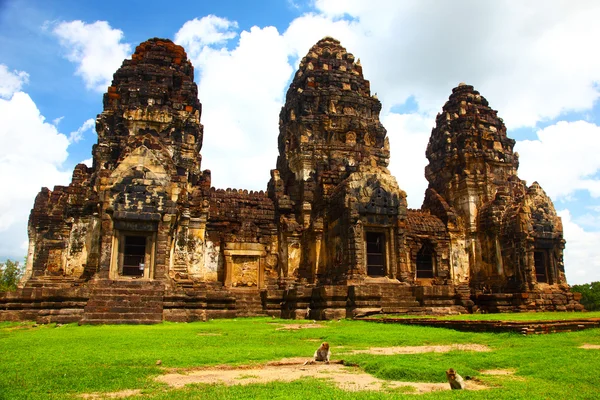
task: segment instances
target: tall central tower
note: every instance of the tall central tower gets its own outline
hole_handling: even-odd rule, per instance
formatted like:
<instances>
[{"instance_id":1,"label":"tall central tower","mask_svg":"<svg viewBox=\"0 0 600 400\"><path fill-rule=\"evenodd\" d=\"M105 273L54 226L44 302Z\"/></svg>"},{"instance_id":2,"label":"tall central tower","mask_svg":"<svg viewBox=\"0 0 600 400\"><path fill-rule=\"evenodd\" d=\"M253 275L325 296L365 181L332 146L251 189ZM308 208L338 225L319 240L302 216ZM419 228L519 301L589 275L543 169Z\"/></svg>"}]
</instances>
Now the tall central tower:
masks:
<instances>
[{"instance_id":1,"label":"tall central tower","mask_svg":"<svg viewBox=\"0 0 600 400\"><path fill-rule=\"evenodd\" d=\"M360 62L333 38L325 37L314 45L302 60L287 93L286 102L280 113L280 131L278 139L279 157L269 185L269 194L274 201L283 226L282 242L288 242L281 259L287 260L289 273L300 265L299 276L314 279L317 271L328 271L320 275L345 275L363 262L363 233L357 231L356 241L347 237L349 229L359 220L359 210L344 203L362 196L368 204L375 195L371 208L382 207L396 216L404 195L387 169L389 161L389 144L385 130L379 119L381 104L376 97L371 95L369 81L364 78ZM320 250L322 242L335 239L341 242L325 246L332 253L324 254ZM349 193L356 190L361 185L365 193ZM380 186L383 181L387 182L385 191ZM372 194L379 189L379 195Z\"/></svg>"}]
</instances>

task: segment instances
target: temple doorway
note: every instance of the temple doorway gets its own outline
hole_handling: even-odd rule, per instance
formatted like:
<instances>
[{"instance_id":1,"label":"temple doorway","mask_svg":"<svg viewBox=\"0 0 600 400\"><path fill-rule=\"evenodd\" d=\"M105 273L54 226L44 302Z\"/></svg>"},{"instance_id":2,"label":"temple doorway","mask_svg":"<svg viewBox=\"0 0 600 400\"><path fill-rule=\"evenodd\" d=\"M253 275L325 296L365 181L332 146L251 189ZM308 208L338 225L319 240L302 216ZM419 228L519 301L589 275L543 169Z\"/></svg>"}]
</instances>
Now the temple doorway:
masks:
<instances>
[{"instance_id":1,"label":"temple doorway","mask_svg":"<svg viewBox=\"0 0 600 400\"><path fill-rule=\"evenodd\" d=\"M374 232L366 232L367 267L367 275L372 276L385 276L386 269L385 266L385 237L384 233Z\"/></svg>"},{"instance_id":2,"label":"temple doorway","mask_svg":"<svg viewBox=\"0 0 600 400\"><path fill-rule=\"evenodd\" d=\"M145 260L146 256L147 236L134 236L128 235L124 236L123 257L122 276L141 277L144 275L144 271L146 264Z\"/></svg>"},{"instance_id":3,"label":"temple doorway","mask_svg":"<svg viewBox=\"0 0 600 400\"><path fill-rule=\"evenodd\" d=\"M110 279L152 279L154 274L154 267L153 269L156 234L153 232L125 231L117 231L114 240L113 254L111 258L110 272L109 275Z\"/></svg>"},{"instance_id":4,"label":"temple doorway","mask_svg":"<svg viewBox=\"0 0 600 400\"><path fill-rule=\"evenodd\" d=\"M547 264L547 260L546 253L542 251L534 251L534 264L535 268L536 280L539 283L547 283L548 281Z\"/></svg>"},{"instance_id":5,"label":"temple doorway","mask_svg":"<svg viewBox=\"0 0 600 400\"><path fill-rule=\"evenodd\" d=\"M416 279L422 279L433 278L434 274L433 251L428 243L425 243L418 252L416 258Z\"/></svg>"}]
</instances>

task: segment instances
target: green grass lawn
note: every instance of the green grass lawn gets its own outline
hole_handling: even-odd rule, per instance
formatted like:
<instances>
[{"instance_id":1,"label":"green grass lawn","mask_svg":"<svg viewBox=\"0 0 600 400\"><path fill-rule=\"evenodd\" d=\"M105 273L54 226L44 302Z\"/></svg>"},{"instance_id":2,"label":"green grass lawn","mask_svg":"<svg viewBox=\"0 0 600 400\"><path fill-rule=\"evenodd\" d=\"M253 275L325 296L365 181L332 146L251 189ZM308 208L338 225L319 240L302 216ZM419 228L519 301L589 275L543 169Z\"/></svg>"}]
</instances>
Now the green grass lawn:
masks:
<instances>
[{"instance_id":1,"label":"green grass lawn","mask_svg":"<svg viewBox=\"0 0 600 400\"><path fill-rule=\"evenodd\" d=\"M321 329L277 330L282 324L300 322L265 318L247 319L223 320L185 324L167 323L150 326L103 326L51 325L35 326L31 323L0 323L0 399L48 399L77 398L83 393L120 391L126 389L142 389L142 394L131 398L158 399L256 399L337 399L416 398L400 389L387 392L344 392L326 380L306 379L289 383L276 382L243 386L205 385L199 384L173 389L152 379L168 368L187 368L225 364L238 365L258 364L288 357L310 357L321 340L331 343L334 360L342 358L376 377L388 380L423 382L445 382L445 369L453 367L463 375L473 375L492 388L480 391L447 391L424 394L417 398L521 399L600 399L600 350L579 349L583 343L600 345L600 329L536 336L523 336L516 334L465 333L446 329L374 323L348 320L321 322ZM484 344L492 348L492 352L463 352L407 354L403 355L338 354L344 351L371 347L410 346L455 343ZM479 372L487 369L513 369L517 374L507 377L484 376ZM552 313L553 319L573 314ZM599 316L587 313L573 315L590 317ZM520 320L523 314L511 314Z\"/></svg>"}]
</instances>

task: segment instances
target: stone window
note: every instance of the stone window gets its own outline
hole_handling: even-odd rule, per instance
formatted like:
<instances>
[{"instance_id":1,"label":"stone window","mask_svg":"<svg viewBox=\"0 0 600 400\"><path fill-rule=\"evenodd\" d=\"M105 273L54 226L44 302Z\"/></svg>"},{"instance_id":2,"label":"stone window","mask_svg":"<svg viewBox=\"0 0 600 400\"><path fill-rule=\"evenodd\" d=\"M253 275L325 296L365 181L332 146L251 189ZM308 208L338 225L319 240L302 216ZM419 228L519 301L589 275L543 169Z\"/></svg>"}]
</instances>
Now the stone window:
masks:
<instances>
[{"instance_id":1,"label":"stone window","mask_svg":"<svg viewBox=\"0 0 600 400\"><path fill-rule=\"evenodd\" d=\"M426 243L421 248L418 252L416 258L416 278L421 279L434 278L434 253L432 249L430 244Z\"/></svg>"},{"instance_id":2,"label":"stone window","mask_svg":"<svg viewBox=\"0 0 600 400\"><path fill-rule=\"evenodd\" d=\"M370 276L385 276L385 260L386 256L385 251L385 237L384 233L378 232L366 232L367 267L367 274Z\"/></svg>"},{"instance_id":3,"label":"stone window","mask_svg":"<svg viewBox=\"0 0 600 400\"><path fill-rule=\"evenodd\" d=\"M539 283L548 283L547 262L547 256L546 252L542 251L534 251L534 264L535 268L536 280Z\"/></svg>"}]
</instances>

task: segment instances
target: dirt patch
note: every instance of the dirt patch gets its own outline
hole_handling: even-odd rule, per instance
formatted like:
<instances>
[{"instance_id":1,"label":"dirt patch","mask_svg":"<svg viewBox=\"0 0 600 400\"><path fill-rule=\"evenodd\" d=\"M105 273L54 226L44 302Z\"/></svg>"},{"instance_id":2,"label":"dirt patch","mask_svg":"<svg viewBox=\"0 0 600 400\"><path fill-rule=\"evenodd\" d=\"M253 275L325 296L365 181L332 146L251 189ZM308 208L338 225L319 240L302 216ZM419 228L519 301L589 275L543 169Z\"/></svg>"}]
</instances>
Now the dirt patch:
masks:
<instances>
[{"instance_id":1,"label":"dirt patch","mask_svg":"<svg viewBox=\"0 0 600 400\"><path fill-rule=\"evenodd\" d=\"M39 325L36 324L26 323L16 325L7 327L2 327L1 330L8 331L23 330L27 330L39 328Z\"/></svg>"},{"instance_id":2,"label":"dirt patch","mask_svg":"<svg viewBox=\"0 0 600 400\"><path fill-rule=\"evenodd\" d=\"M222 336L222 333L215 333L199 332L201 333L197 333L197 336Z\"/></svg>"},{"instance_id":3,"label":"dirt patch","mask_svg":"<svg viewBox=\"0 0 600 400\"><path fill-rule=\"evenodd\" d=\"M486 375L503 376L514 375L515 371L514 370L506 369L495 369L491 370L487 370L481 371L481 374Z\"/></svg>"},{"instance_id":4,"label":"dirt patch","mask_svg":"<svg viewBox=\"0 0 600 400\"><path fill-rule=\"evenodd\" d=\"M327 379L333 381L340 389L348 391L378 391L401 388L410 388L412 393L423 393L435 391L450 390L449 383L429 383L390 381L376 378L355 367L347 367L337 363L325 364L321 363L310 365L304 365L304 362L310 360L305 358L293 358L270 363L263 366L255 366L251 368L209 368L193 370L186 373L171 373L157 377L156 380L176 388L180 388L188 384L202 383L207 384L241 385L254 384L262 384L274 381L289 382L305 378ZM476 390L487 389L487 387L479 383L471 382L467 384L467 390Z\"/></svg>"},{"instance_id":5,"label":"dirt patch","mask_svg":"<svg viewBox=\"0 0 600 400\"><path fill-rule=\"evenodd\" d=\"M320 328L324 328L324 326L320 324L312 323L308 323L304 324L276 324L282 326L276 329L277 330L279 331L284 330L294 330L307 329Z\"/></svg>"},{"instance_id":6,"label":"dirt patch","mask_svg":"<svg viewBox=\"0 0 600 400\"><path fill-rule=\"evenodd\" d=\"M590 344L584 344L579 348L586 349L600 349L600 345Z\"/></svg>"},{"instance_id":7,"label":"dirt patch","mask_svg":"<svg viewBox=\"0 0 600 400\"><path fill-rule=\"evenodd\" d=\"M497 377L503 379L507 379L519 381L523 382L527 381L525 377L515 376L516 370L512 369L491 369L489 370L485 370L481 371L481 375L486 375L492 377Z\"/></svg>"},{"instance_id":8,"label":"dirt patch","mask_svg":"<svg viewBox=\"0 0 600 400\"><path fill-rule=\"evenodd\" d=\"M392 347L380 347L382 348L375 347L364 350L355 350L348 352L337 354L362 354L385 355L408 354L415 354L432 352L439 353L443 353L453 351L465 351L488 352L492 350L488 346L477 344L453 344L451 345L414 346Z\"/></svg>"},{"instance_id":9,"label":"dirt patch","mask_svg":"<svg viewBox=\"0 0 600 400\"><path fill-rule=\"evenodd\" d=\"M84 394L80 395L81 398L94 400L99 399L109 399L124 398L141 394L141 389L131 389L129 390L125 390L117 392L97 393L92 393Z\"/></svg>"}]
</instances>

